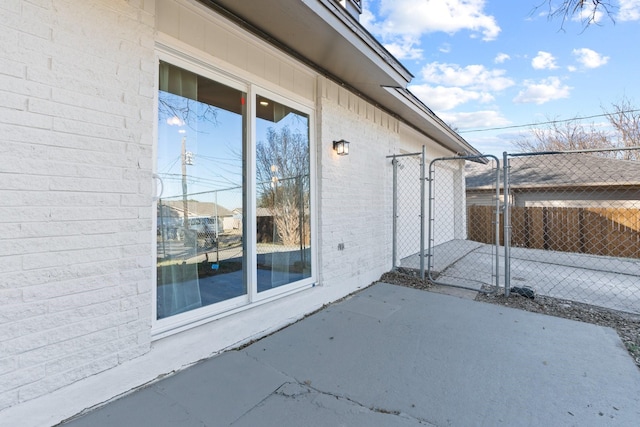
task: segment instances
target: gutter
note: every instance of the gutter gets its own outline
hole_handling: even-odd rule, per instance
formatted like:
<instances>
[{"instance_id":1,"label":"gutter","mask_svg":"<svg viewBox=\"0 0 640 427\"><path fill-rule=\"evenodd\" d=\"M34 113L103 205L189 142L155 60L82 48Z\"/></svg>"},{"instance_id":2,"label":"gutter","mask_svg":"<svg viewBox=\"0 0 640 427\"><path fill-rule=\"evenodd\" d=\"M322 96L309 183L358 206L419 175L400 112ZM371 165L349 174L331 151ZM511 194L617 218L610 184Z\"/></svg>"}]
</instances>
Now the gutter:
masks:
<instances>
[{"instance_id":1,"label":"gutter","mask_svg":"<svg viewBox=\"0 0 640 427\"><path fill-rule=\"evenodd\" d=\"M451 137L458 146L459 149L455 152L457 156L472 156L483 155L479 151L472 146L440 118L425 104L411 92L407 89L398 87L394 87L382 86L388 92L425 119L433 121L439 131ZM423 129L421 132L429 136Z\"/></svg>"}]
</instances>

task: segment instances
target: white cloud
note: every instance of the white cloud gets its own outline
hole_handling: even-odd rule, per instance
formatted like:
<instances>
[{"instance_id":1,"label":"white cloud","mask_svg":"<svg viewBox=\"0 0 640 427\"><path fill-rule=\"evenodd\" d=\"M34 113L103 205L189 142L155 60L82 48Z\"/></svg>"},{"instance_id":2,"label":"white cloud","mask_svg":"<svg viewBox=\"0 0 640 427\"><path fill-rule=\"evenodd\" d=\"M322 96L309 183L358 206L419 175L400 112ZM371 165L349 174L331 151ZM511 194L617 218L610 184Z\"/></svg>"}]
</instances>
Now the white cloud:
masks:
<instances>
[{"instance_id":1,"label":"white cloud","mask_svg":"<svg viewBox=\"0 0 640 427\"><path fill-rule=\"evenodd\" d=\"M367 8L365 4L359 18L359 23L373 33L379 33L380 29L378 23L376 23L376 19L375 15L371 11L371 10Z\"/></svg>"},{"instance_id":2,"label":"white cloud","mask_svg":"<svg viewBox=\"0 0 640 427\"><path fill-rule=\"evenodd\" d=\"M603 11L600 8L594 11L592 6L586 6L577 13L572 18L573 21L586 23L593 24L597 24L601 22L604 15Z\"/></svg>"},{"instance_id":3,"label":"white cloud","mask_svg":"<svg viewBox=\"0 0 640 427\"><path fill-rule=\"evenodd\" d=\"M485 103L494 101L494 97L490 93L480 91L468 90L458 87L431 86L426 83L421 85L413 85L409 86L409 90L413 93L434 111L447 111L467 102L474 101Z\"/></svg>"},{"instance_id":4,"label":"white cloud","mask_svg":"<svg viewBox=\"0 0 640 427\"><path fill-rule=\"evenodd\" d=\"M587 68L597 68L604 65L609 61L609 57L603 56L595 51L587 48L582 48L580 49L574 49L572 52L573 55L577 57L577 61L583 66Z\"/></svg>"},{"instance_id":5,"label":"white cloud","mask_svg":"<svg viewBox=\"0 0 640 427\"><path fill-rule=\"evenodd\" d=\"M543 51L539 51L536 57L532 58L531 64L534 69L554 69L558 68L555 62L555 57L551 53Z\"/></svg>"},{"instance_id":6,"label":"white cloud","mask_svg":"<svg viewBox=\"0 0 640 427\"><path fill-rule=\"evenodd\" d=\"M443 43L438 50L443 53L450 53L451 51L451 45L448 43Z\"/></svg>"},{"instance_id":7,"label":"white cloud","mask_svg":"<svg viewBox=\"0 0 640 427\"><path fill-rule=\"evenodd\" d=\"M512 100L516 103L534 103L540 105L550 101L569 97L571 87L562 84L559 78L555 77L551 77L537 82L531 80L527 80L524 82L525 88Z\"/></svg>"},{"instance_id":8,"label":"white cloud","mask_svg":"<svg viewBox=\"0 0 640 427\"><path fill-rule=\"evenodd\" d=\"M617 20L622 21L635 21L640 20L640 0L620 0L620 5L618 11Z\"/></svg>"},{"instance_id":9,"label":"white cloud","mask_svg":"<svg viewBox=\"0 0 640 427\"><path fill-rule=\"evenodd\" d=\"M438 115L441 119L462 131L466 129L472 129L496 127L509 125L510 121L503 116L500 112L492 110L481 110L483 111L465 112L438 113ZM469 138L463 132L462 137Z\"/></svg>"},{"instance_id":10,"label":"white cloud","mask_svg":"<svg viewBox=\"0 0 640 427\"><path fill-rule=\"evenodd\" d=\"M503 63L507 60L509 60L511 59L510 55L509 55L505 53L500 53L495 57L494 62L495 63Z\"/></svg>"},{"instance_id":11,"label":"white cloud","mask_svg":"<svg viewBox=\"0 0 640 427\"><path fill-rule=\"evenodd\" d=\"M587 22L596 24L601 23L605 15L609 14L613 17L614 21L618 21L622 22L627 21L636 21L640 20L640 0L618 0L619 5L616 7L610 7L606 8L603 6L599 7L595 12L592 5L584 8L571 19L574 21Z\"/></svg>"},{"instance_id":12,"label":"white cloud","mask_svg":"<svg viewBox=\"0 0 640 427\"><path fill-rule=\"evenodd\" d=\"M482 65L470 65L462 67L456 64L450 64L436 62L425 65L421 72L423 78L426 82L448 86L465 87L472 89L486 91L500 91L514 85L514 81L505 76L506 71L501 69L488 69Z\"/></svg>"},{"instance_id":13,"label":"white cloud","mask_svg":"<svg viewBox=\"0 0 640 427\"><path fill-rule=\"evenodd\" d=\"M423 50L414 46L419 43L409 38L405 38L404 40L399 39L395 42L389 43L385 43L384 46L394 57L401 60L404 59L414 60L421 59L422 57Z\"/></svg>"},{"instance_id":14,"label":"white cloud","mask_svg":"<svg viewBox=\"0 0 640 427\"><path fill-rule=\"evenodd\" d=\"M365 10L361 18L361 23L374 34L381 37L383 41L389 42L398 37L410 36L416 39L427 33L442 32L452 34L466 29L474 34L481 34L483 39L487 41L496 39L501 30L494 17L484 13L485 0L431 0L427 1L405 0L381 0L379 11L381 22L376 22L370 11Z\"/></svg>"}]
</instances>

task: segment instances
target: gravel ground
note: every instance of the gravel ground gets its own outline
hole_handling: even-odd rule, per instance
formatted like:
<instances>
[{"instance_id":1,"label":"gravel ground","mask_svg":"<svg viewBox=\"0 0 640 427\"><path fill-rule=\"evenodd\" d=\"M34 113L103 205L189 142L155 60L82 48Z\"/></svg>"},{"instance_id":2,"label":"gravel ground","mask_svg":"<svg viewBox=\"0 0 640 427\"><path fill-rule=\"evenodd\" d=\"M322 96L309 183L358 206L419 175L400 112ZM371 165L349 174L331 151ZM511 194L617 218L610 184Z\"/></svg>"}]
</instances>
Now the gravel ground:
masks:
<instances>
[{"instance_id":1,"label":"gravel ground","mask_svg":"<svg viewBox=\"0 0 640 427\"><path fill-rule=\"evenodd\" d=\"M508 299L502 294L492 294L478 293L475 300L529 311L574 320L610 327L616 330L636 364L640 369L640 315L636 315L610 310L603 308L571 301L542 296L537 296L531 299L512 293ZM380 281L393 284L424 290L428 290L433 287L432 283L421 279L413 270L399 270L381 275Z\"/></svg>"}]
</instances>

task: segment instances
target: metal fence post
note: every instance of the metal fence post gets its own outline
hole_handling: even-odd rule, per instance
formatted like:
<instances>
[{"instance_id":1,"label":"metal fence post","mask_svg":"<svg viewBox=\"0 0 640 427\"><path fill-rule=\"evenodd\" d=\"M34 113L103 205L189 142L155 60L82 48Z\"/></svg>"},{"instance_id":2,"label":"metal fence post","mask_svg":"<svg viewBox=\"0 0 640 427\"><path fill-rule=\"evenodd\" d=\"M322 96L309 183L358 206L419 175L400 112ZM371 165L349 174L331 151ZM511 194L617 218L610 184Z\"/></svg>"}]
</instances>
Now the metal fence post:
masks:
<instances>
[{"instance_id":1,"label":"metal fence post","mask_svg":"<svg viewBox=\"0 0 640 427\"><path fill-rule=\"evenodd\" d=\"M500 240L500 164L496 157L496 194L495 217L495 247L496 251L495 268L496 281L495 283L497 289L500 285L499 251L498 251Z\"/></svg>"},{"instance_id":2,"label":"metal fence post","mask_svg":"<svg viewBox=\"0 0 640 427\"><path fill-rule=\"evenodd\" d=\"M397 170L398 162L397 158L394 156L392 160L393 170L393 223L392 234L393 232L392 241L392 268L396 270L397 264L397 229L398 207L398 192L397 188L398 184Z\"/></svg>"},{"instance_id":3,"label":"metal fence post","mask_svg":"<svg viewBox=\"0 0 640 427\"><path fill-rule=\"evenodd\" d=\"M510 254L511 232L510 216L509 185L509 161L508 154L505 150L503 153L503 180L504 184L503 195L504 200L503 204L504 214L504 243L505 265L505 296L509 298L510 292L510 275L511 263Z\"/></svg>"},{"instance_id":4,"label":"metal fence post","mask_svg":"<svg viewBox=\"0 0 640 427\"><path fill-rule=\"evenodd\" d=\"M421 208L420 217L421 221L420 230L420 276L423 281L425 277L425 267L424 263L425 251L425 244L424 240L425 234L425 176L426 154L426 147L425 145L422 146L421 161L421 187Z\"/></svg>"}]
</instances>

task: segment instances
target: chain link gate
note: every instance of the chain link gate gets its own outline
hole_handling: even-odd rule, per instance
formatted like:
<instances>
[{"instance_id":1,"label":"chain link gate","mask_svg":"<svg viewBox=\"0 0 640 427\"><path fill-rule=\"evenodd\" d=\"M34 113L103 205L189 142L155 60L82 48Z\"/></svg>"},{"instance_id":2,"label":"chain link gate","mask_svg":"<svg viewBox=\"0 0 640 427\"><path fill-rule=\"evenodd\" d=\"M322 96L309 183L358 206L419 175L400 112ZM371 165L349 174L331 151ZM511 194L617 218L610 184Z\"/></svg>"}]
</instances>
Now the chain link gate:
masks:
<instances>
[{"instance_id":1,"label":"chain link gate","mask_svg":"<svg viewBox=\"0 0 640 427\"><path fill-rule=\"evenodd\" d=\"M592 150L548 153L504 154L505 191L507 195L504 224L505 243L505 289L508 296L510 289L530 287L538 294L633 313L640 313L640 148L625 150Z\"/></svg>"},{"instance_id":2,"label":"chain link gate","mask_svg":"<svg viewBox=\"0 0 640 427\"><path fill-rule=\"evenodd\" d=\"M501 205L500 200L500 163L497 157L490 155L443 157L432 160L429 165L428 220L428 255L427 275L430 280L437 284L482 291L487 287L492 287L495 293L500 285L500 253L499 249ZM489 203L482 212L487 215L480 220L466 205L465 164L470 161L483 171L483 187L488 190Z\"/></svg>"},{"instance_id":3,"label":"chain link gate","mask_svg":"<svg viewBox=\"0 0 640 427\"><path fill-rule=\"evenodd\" d=\"M391 156L393 168L393 269L419 270L421 278L427 277L434 283L457 287L480 290L483 285L499 286L499 257L497 247L498 230L499 198L499 178L501 171L498 159L492 156L477 156L441 158L432 161L428 166L429 171L427 175L426 151L424 146L421 153L409 153ZM490 176L488 185L494 189L495 219L481 225L480 229L475 229L475 221L469 229L465 204L464 161L471 161L486 165ZM474 269L461 273L457 261L464 257L475 260ZM470 234L475 235L482 234L492 236L490 245L468 240Z\"/></svg>"},{"instance_id":4,"label":"chain link gate","mask_svg":"<svg viewBox=\"0 0 640 427\"><path fill-rule=\"evenodd\" d=\"M424 279L424 258L419 255L424 253L425 243L424 215L425 205L425 165L425 157L426 149L424 146L421 153L408 153L390 156L392 158L393 176L393 269L400 269L419 270Z\"/></svg>"}]
</instances>

